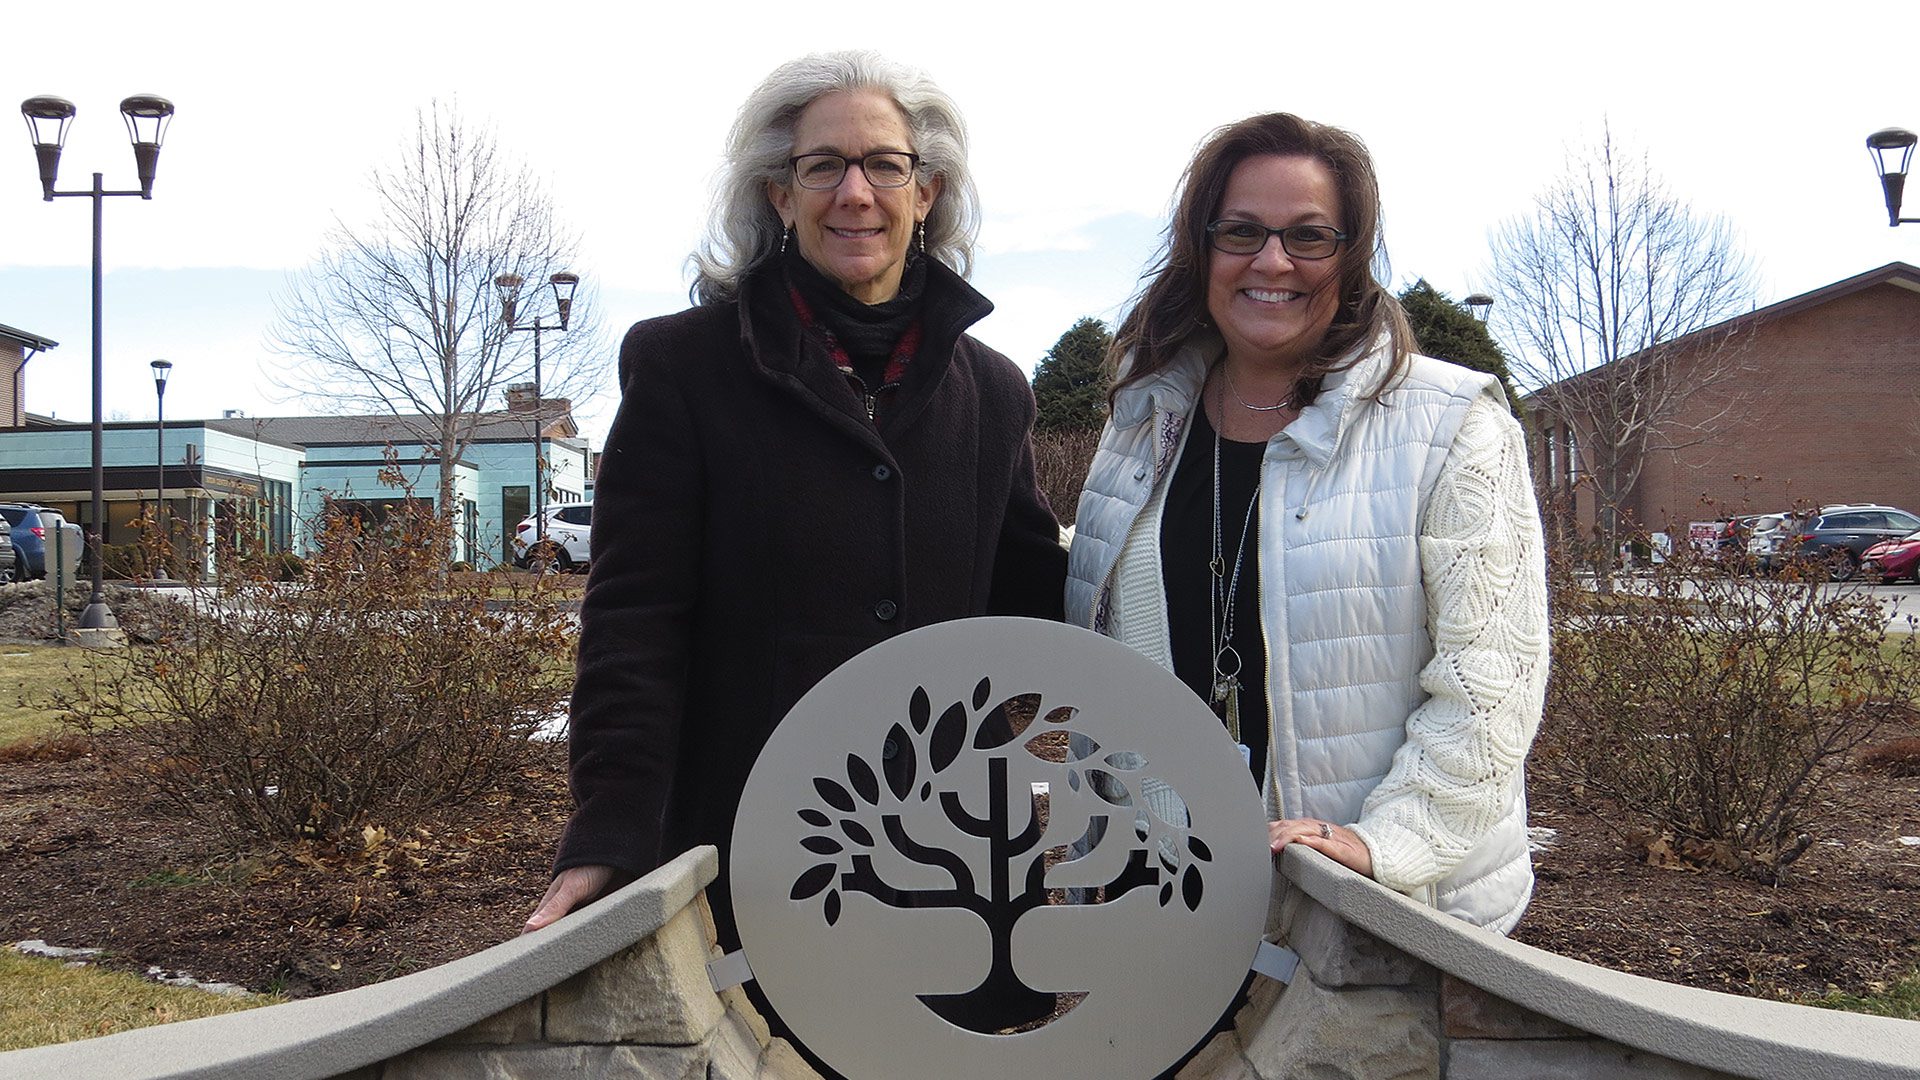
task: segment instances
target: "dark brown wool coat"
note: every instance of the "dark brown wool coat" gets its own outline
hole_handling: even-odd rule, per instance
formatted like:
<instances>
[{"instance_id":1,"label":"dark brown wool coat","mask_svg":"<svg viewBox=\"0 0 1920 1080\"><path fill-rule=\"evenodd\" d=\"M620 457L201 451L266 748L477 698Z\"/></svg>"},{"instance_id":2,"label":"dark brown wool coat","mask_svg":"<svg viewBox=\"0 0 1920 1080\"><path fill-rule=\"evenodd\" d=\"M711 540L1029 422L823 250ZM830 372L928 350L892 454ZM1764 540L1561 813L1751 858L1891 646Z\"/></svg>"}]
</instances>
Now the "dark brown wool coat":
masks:
<instances>
[{"instance_id":1,"label":"dark brown wool coat","mask_svg":"<svg viewBox=\"0 0 1920 1080\"><path fill-rule=\"evenodd\" d=\"M1029 435L1036 409L1026 379L1009 360L962 333L992 306L945 266L932 265L926 282L923 345L874 422L815 337L801 332L779 271L751 276L736 303L703 306L633 326L620 349L621 402L600 467L572 717L571 780L576 807L560 847L555 869L598 863L638 876L695 844L728 845L735 808L756 755L787 710L824 675L866 647L915 627L985 613L1061 618L1065 562L1056 523L1035 482ZM712 895L728 944L733 937L724 868Z\"/></svg>"}]
</instances>

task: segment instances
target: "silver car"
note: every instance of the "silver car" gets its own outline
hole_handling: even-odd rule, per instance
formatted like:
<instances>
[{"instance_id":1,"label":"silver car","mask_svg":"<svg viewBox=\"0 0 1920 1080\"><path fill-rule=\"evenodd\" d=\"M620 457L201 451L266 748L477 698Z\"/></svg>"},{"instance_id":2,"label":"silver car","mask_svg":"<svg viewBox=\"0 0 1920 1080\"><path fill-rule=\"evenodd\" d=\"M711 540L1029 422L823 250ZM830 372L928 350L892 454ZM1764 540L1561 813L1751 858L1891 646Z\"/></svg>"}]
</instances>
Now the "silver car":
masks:
<instances>
[{"instance_id":1,"label":"silver car","mask_svg":"<svg viewBox=\"0 0 1920 1080\"><path fill-rule=\"evenodd\" d=\"M1746 552L1758 570L1768 573L1779 568L1783 561L1782 549L1795 533L1799 519L1789 511L1752 517L1747 529Z\"/></svg>"}]
</instances>

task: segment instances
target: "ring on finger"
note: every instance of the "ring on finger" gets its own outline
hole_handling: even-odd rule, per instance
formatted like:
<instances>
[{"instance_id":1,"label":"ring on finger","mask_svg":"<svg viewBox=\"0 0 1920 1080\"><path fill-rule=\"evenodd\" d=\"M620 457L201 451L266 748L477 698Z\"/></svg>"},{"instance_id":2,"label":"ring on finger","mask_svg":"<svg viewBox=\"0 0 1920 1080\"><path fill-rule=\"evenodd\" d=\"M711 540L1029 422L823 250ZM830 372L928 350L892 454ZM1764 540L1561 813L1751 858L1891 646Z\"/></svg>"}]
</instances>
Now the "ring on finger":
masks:
<instances>
[{"instance_id":1,"label":"ring on finger","mask_svg":"<svg viewBox=\"0 0 1920 1080\"><path fill-rule=\"evenodd\" d=\"M1327 822L1323 821L1319 823L1319 831L1322 839L1332 839L1332 826Z\"/></svg>"}]
</instances>

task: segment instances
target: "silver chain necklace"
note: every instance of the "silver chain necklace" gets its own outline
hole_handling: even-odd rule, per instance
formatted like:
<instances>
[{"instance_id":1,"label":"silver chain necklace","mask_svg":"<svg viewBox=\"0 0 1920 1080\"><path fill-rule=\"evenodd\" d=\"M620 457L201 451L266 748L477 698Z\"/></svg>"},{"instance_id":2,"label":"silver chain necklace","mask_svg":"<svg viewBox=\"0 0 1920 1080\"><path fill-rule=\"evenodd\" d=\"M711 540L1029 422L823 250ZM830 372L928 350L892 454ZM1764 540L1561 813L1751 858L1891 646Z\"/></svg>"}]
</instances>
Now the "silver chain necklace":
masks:
<instances>
[{"instance_id":1,"label":"silver chain necklace","mask_svg":"<svg viewBox=\"0 0 1920 1080\"><path fill-rule=\"evenodd\" d=\"M1221 448L1222 438L1216 424L1213 445L1212 554L1210 562L1210 624L1212 652L1212 683L1211 704L1217 707L1224 705L1223 717L1230 737L1237 743L1241 742L1239 699L1243 661L1232 643L1233 618L1238 583L1244 565L1251 525L1258 502L1262 476L1257 472L1253 492L1249 500L1230 575L1224 556L1222 512ZM1215 395L1223 410L1225 400Z\"/></svg>"},{"instance_id":2,"label":"silver chain necklace","mask_svg":"<svg viewBox=\"0 0 1920 1080\"><path fill-rule=\"evenodd\" d=\"M1290 393L1276 404L1268 405L1253 405L1240 396L1232 381L1230 369L1223 360L1221 365L1226 389L1243 408L1256 412L1273 412L1283 410L1292 406L1294 402L1294 395Z\"/></svg>"}]
</instances>

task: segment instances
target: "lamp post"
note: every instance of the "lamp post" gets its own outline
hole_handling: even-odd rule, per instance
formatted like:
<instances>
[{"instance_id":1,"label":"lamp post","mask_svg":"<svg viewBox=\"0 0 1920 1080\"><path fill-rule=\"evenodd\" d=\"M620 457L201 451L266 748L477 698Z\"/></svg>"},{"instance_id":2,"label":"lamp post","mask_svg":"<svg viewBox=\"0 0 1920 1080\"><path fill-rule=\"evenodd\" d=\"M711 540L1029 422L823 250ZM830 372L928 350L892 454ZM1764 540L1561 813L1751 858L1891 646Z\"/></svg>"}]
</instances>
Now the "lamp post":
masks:
<instances>
[{"instance_id":1,"label":"lamp post","mask_svg":"<svg viewBox=\"0 0 1920 1080\"><path fill-rule=\"evenodd\" d=\"M1476 320L1485 323L1489 316L1490 309L1495 301L1490 295L1483 293L1471 293L1462 301Z\"/></svg>"},{"instance_id":2,"label":"lamp post","mask_svg":"<svg viewBox=\"0 0 1920 1080\"><path fill-rule=\"evenodd\" d=\"M90 600L79 621L80 631L114 631L118 624L105 600L101 551L104 526L102 308L102 209L105 196L135 196L150 200L162 139L175 109L171 102L153 95L136 95L124 99L119 106L132 140L140 186L139 190L105 190L101 173L93 173L91 190L56 191L55 187L60 156L76 107L65 99L49 96L30 97L21 106L35 149L45 202L62 197L84 197L92 199L92 477L91 530L87 539L92 568ZM112 634L86 634L95 643L112 639Z\"/></svg>"},{"instance_id":3,"label":"lamp post","mask_svg":"<svg viewBox=\"0 0 1920 1080\"><path fill-rule=\"evenodd\" d=\"M1867 138L1866 143L1873 157L1881 180L1890 228L1905 223L1920 223L1920 218L1904 218L1900 216L1904 183L1918 137L1912 132L1897 128L1889 128L1874 133Z\"/></svg>"},{"instance_id":4,"label":"lamp post","mask_svg":"<svg viewBox=\"0 0 1920 1080\"><path fill-rule=\"evenodd\" d=\"M172 366L170 361L160 359L150 362L156 393L156 410L157 430L156 441L157 493L155 507L155 524L161 539L162 563L156 576L164 579L167 575L166 567L172 553L172 543L166 520L164 428L164 394Z\"/></svg>"},{"instance_id":5,"label":"lamp post","mask_svg":"<svg viewBox=\"0 0 1920 1080\"><path fill-rule=\"evenodd\" d=\"M565 331L568 327L574 292L579 282L578 275L563 270L550 276L548 283L556 301L558 323L548 324L538 314L530 324L516 323L516 299L525 279L519 274L505 273L495 277L495 285L502 304L501 320L508 332L531 331L534 337L533 400L532 404L534 516L536 531L536 545L543 543L546 537L544 514L545 496L541 383L541 332L548 330Z\"/></svg>"}]
</instances>

